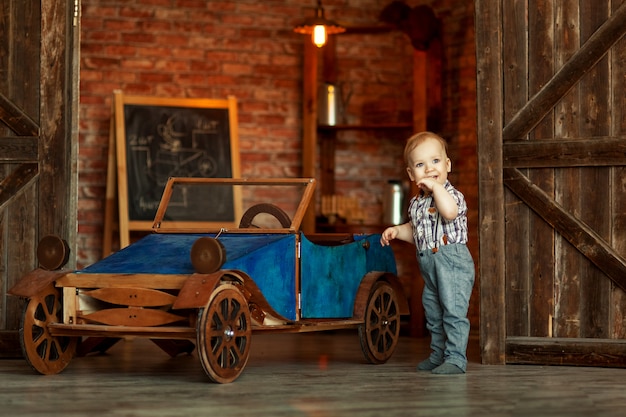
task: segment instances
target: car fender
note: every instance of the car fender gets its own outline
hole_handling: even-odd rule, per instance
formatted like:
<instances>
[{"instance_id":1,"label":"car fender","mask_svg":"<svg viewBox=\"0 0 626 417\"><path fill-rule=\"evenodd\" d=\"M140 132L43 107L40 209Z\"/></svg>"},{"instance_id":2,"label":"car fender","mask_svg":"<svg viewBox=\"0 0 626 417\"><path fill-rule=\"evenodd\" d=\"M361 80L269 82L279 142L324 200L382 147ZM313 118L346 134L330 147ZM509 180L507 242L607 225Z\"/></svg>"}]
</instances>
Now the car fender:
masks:
<instances>
[{"instance_id":1,"label":"car fender","mask_svg":"<svg viewBox=\"0 0 626 417\"><path fill-rule=\"evenodd\" d=\"M193 274L186 280L177 297L172 307L174 309L203 308L208 302L214 290L223 282L229 282L239 286L239 290L246 299L252 315L258 322L263 323L263 319L267 316L270 316L274 319L285 323L289 322L274 310L267 301L253 279L247 274L239 270L221 270L210 274Z\"/></svg>"},{"instance_id":2,"label":"car fender","mask_svg":"<svg viewBox=\"0 0 626 417\"><path fill-rule=\"evenodd\" d=\"M366 274L361 281L355 299L353 314L353 318L357 320L363 320L365 315L365 311L372 288L375 283L379 281L385 281L390 284L397 296L398 304L401 315L408 315L410 312L408 301L401 284L397 276L387 272L372 271Z\"/></svg>"},{"instance_id":3,"label":"car fender","mask_svg":"<svg viewBox=\"0 0 626 417\"><path fill-rule=\"evenodd\" d=\"M52 283L72 271L52 271L38 268L28 273L23 276L8 290L8 294L20 297L31 298L40 293Z\"/></svg>"}]
</instances>

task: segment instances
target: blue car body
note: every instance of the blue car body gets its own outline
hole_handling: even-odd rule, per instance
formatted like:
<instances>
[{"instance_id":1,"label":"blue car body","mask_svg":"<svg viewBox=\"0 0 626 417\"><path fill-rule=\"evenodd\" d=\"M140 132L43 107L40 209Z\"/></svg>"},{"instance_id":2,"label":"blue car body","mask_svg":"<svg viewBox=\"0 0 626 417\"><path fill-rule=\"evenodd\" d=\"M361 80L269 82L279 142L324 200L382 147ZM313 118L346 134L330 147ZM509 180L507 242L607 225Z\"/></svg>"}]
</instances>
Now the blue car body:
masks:
<instances>
[{"instance_id":1,"label":"blue car body","mask_svg":"<svg viewBox=\"0 0 626 417\"><path fill-rule=\"evenodd\" d=\"M352 235L353 242L340 245L328 245L316 244L301 234L227 234L219 234L218 240L225 249L226 260L221 269L243 271L252 278L272 308L287 320L297 320L297 307L301 307L301 318L348 318L353 315L354 303L358 288L364 276L371 271L389 272L396 275L396 266L392 250L379 244L380 235ZM155 234L147 236L127 247L80 271L76 274L191 274L195 272L190 257L190 250L194 242L201 237L216 237L216 234Z\"/></svg>"}]
</instances>

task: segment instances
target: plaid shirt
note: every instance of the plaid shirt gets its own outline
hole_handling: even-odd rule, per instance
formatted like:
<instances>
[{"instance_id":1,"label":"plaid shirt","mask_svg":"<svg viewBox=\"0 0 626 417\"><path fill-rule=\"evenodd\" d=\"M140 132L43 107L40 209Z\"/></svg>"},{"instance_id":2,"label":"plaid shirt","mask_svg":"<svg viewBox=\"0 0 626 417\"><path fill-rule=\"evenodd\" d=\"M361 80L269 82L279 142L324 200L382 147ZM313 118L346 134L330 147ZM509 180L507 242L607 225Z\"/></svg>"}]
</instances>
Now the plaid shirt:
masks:
<instances>
[{"instance_id":1,"label":"plaid shirt","mask_svg":"<svg viewBox=\"0 0 626 417\"><path fill-rule=\"evenodd\" d=\"M458 206L458 214L456 218L452 220L447 220L441 217L436 207L432 194L427 196L422 193L412 198L409 205L408 213L413 229L413 234L416 246L419 251L428 250L436 251L439 246L454 243L466 244L468 239L467 218L467 206L463 194L454 188L448 180L443 187L452 195Z\"/></svg>"}]
</instances>

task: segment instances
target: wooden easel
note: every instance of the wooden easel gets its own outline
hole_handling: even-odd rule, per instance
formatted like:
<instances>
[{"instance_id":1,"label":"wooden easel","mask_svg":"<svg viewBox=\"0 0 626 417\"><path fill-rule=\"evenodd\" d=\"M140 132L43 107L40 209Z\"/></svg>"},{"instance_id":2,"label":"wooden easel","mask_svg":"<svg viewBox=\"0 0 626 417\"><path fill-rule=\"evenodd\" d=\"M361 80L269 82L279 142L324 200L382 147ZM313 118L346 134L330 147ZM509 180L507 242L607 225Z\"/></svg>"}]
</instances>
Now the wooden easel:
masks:
<instances>
[{"instance_id":1,"label":"wooden easel","mask_svg":"<svg viewBox=\"0 0 626 417\"><path fill-rule=\"evenodd\" d=\"M113 243L113 235L115 230L118 229L118 217L116 212L117 202L117 164L115 155L116 149L114 129L114 120L112 116L110 126L109 145L108 156L107 175L105 201L104 226L103 232L102 259L112 253Z\"/></svg>"}]
</instances>

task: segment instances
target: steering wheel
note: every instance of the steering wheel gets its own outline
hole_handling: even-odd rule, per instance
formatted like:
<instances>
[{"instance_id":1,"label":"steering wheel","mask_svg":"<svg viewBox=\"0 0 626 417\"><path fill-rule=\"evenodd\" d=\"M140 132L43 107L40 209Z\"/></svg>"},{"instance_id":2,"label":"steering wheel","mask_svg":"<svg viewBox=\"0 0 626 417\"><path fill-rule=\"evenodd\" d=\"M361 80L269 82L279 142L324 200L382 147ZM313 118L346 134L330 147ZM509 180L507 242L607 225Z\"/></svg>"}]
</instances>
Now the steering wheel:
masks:
<instances>
[{"instance_id":1,"label":"steering wheel","mask_svg":"<svg viewBox=\"0 0 626 417\"><path fill-rule=\"evenodd\" d=\"M276 205L269 203L261 203L252 206L245 211L240 221L239 228L261 228L261 227L253 223L254 219L260 214L268 214L274 217L280 224L282 228L288 228L291 224L291 220L288 214Z\"/></svg>"}]
</instances>

